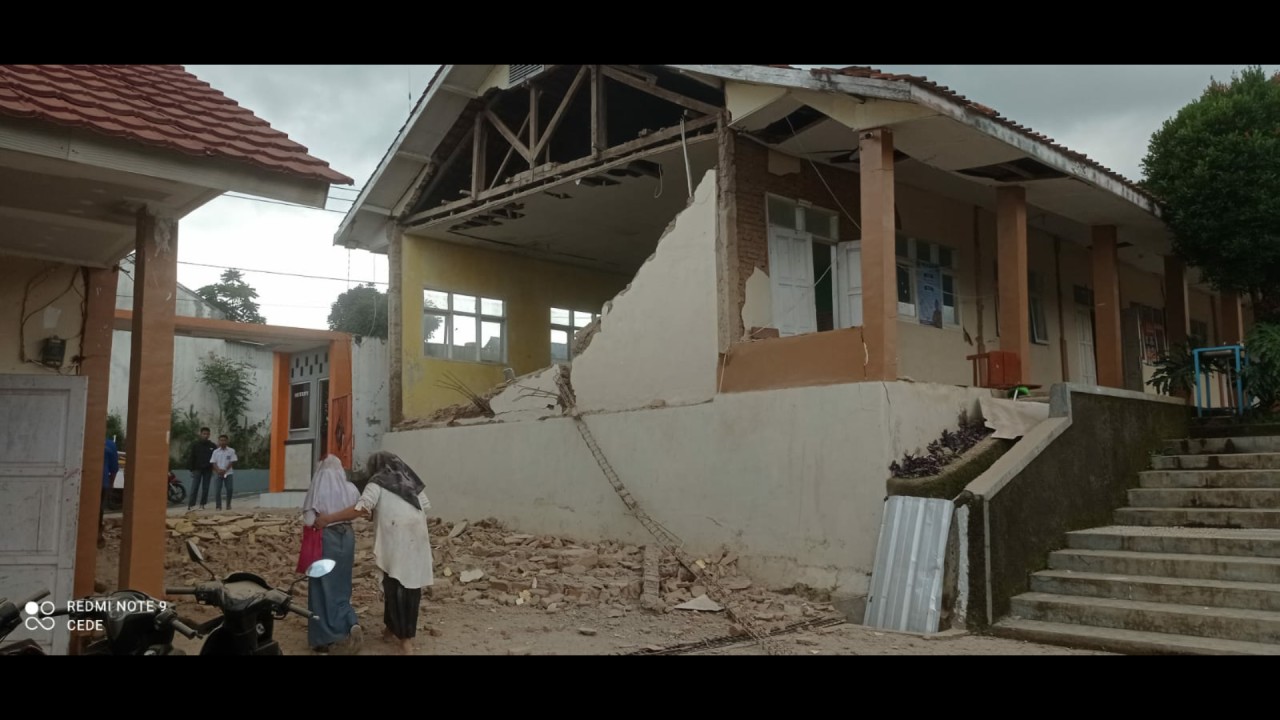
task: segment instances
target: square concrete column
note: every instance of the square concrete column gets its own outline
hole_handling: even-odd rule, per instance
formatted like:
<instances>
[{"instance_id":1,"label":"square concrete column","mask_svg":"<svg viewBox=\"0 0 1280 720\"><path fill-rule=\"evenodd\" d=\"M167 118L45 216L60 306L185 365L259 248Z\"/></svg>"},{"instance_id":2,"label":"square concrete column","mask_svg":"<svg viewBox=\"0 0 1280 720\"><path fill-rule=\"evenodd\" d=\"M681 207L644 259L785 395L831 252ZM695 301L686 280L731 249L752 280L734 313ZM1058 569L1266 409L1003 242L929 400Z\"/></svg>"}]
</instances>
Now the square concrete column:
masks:
<instances>
[{"instance_id":1,"label":"square concrete column","mask_svg":"<svg viewBox=\"0 0 1280 720\"><path fill-rule=\"evenodd\" d=\"M1124 384L1117 246L1117 230L1115 226L1094 226L1092 230L1092 272L1094 285L1096 338L1095 343L1098 382L1100 386L1123 389Z\"/></svg>"},{"instance_id":2,"label":"square concrete column","mask_svg":"<svg viewBox=\"0 0 1280 720\"><path fill-rule=\"evenodd\" d=\"M1019 186L997 188L997 249L1000 349L1016 353L1019 359L1019 382L1029 382L1031 373L1027 234L1025 189Z\"/></svg>"},{"instance_id":3,"label":"square concrete column","mask_svg":"<svg viewBox=\"0 0 1280 720\"><path fill-rule=\"evenodd\" d=\"M1221 297L1220 339L1224 345L1239 344L1244 340L1244 331L1243 314L1239 294L1232 292L1224 292Z\"/></svg>"},{"instance_id":4,"label":"square concrete column","mask_svg":"<svg viewBox=\"0 0 1280 720\"><path fill-rule=\"evenodd\" d=\"M863 336L868 354L866 372L866 380L896 381L898 377L898 328L896 283L894 163L893 135L889 129L875 129L861 133L859 138L861 231L861 260L863 316Z\"/></svg>"},{"instance_id":5,"label":"square concrete column","mask_svg":"<svg viewBox=\"0 0 1280 720\"><path fill-rule=\"evenodd\" d=\"M1165 289L1165 316L1167 341L1170 346L1187 345L1189 337L1189 312L1185 265L1182 260L1174 256L1165 256L1164 261Z\"/></svg>"},{"instance_id":6,"label":"square concrete column","mask_svg":"<svg viewBox=\"0 0 1280 720\"><path fill-rule=\"evenodd\" d=\"M106 430L118 271L113 268L86 270L86 313L80 354L79 373L89 379L85 420L85 435L76 552L76 567L74 579L74 596L81 597L93 594L96 575L97 545L104 465L104 446Z\"/></svg>"},{"instance_id":7,"label":"square concrete column","mask_svg":"<svg viewBox=\"0 0 1280 720\"><path fill-rule=\"evenodd\" d=\"M176 294L177 222L171 218L156 215L145 209L138 211L130 374L127 442L128 470L124 493L124 523L119 570L119 586L163 597L167 498L165 485L169 466L169 435L171 419Z\"/></svg>"}]
</instances>

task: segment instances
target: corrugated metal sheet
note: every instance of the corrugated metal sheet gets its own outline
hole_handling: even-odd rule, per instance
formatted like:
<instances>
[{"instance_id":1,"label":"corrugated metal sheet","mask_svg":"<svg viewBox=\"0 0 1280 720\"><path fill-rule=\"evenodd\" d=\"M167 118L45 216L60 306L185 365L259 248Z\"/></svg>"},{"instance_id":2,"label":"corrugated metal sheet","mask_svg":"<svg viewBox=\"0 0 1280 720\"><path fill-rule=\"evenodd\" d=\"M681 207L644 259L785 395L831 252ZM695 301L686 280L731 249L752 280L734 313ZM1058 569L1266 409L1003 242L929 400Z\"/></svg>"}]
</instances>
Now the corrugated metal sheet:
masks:
<instances>
[{"instance_id":1,"label":"corrugated metal sheet","mask_svg":"<svg viewBox=\"0 0 1280 720\"><path fill-rule=\"evenodd\" d=\"M945 555L954 505L950 500L893 496L886 501L864 624L871 627L900 631L927 633L937 632L940 619Z\"/></svg>"}]
</instances>

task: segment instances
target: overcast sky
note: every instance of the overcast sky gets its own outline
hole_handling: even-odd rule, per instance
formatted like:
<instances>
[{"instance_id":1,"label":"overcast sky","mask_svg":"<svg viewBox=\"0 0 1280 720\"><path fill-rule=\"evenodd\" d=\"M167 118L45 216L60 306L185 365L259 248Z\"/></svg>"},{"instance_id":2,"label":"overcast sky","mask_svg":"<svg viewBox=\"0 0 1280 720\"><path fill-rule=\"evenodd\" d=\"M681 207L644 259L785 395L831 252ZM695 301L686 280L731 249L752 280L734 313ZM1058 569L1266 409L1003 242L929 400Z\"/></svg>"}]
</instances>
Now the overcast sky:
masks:
<instances>
[{"instance_id":1,"label":"overcast sky","mask_svg":"<svg viewBox=\"0 0 1280 720\"><path fill-rule=\"evenodd\" d=\"M353 188L334 188L326 211L223 196L189 215L180 226L179 281L192 289L216 281L221 270L202 266L337 278L330 281L246 271L246 280L258 290L262 314L272 324L325 328L330 304L348 285L373 280L386 290L387 257L333 246L333 235L359 189L368 180L438 66L431 65L265 66L189 65L187 69L310 149L311 153L357 181ZM1152 132L1188 102L1199 96L1212 77L1225 80L1242 66L875 65L886 72L922 74L1135 180L1141 179L1140 163ZM1269 73L1280 66L1264 66Z\"/></svg>"}]
</instances>

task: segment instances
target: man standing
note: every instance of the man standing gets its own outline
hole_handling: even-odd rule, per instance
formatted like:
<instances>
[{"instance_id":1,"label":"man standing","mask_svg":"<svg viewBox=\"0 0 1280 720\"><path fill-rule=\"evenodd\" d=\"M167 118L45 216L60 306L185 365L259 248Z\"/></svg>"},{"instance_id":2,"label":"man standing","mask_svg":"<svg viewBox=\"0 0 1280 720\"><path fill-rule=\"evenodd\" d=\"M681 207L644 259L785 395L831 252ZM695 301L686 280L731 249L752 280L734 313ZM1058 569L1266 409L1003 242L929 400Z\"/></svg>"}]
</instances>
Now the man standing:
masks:
<instances>
[{"instance_id":1,"label":"man standing","mask_svg":"<svg viewBox=\"0 0 1280 720\"><path fill-rule=\"evenodd\" d=\"M114 479L119 470L119 453L113 438L108 438L105 445L104 466L104 472L101 496L99 518L99 529L97 545L100 549L105 547L104 520L104 512L113 484Z\"/></svg>"},{"instance_id":2,"label":"man standing","mask_svg":"<svg viewBox=\"0 0 1280 720\"><path fill-rule=\"evenodd\" d=\"M222 489L225 484L226 491L227 509L231 510L234 464L238 459L235 450L228 446L228 436L224 434L219 436L218 448L213 451L211 458L213 470L216 476L214 484L214 490L217 510L222 510Z\"/></svg>"},{"instance_id":3,"label":"man standing","mask_svg":"<svg viewBox=\"0 0 1280 720\"><path fill-rule=\"evenodd\" d=\"M203 426L200 430L200 439L194 442L190 449L190 467L192 482L188 512L195 510L198 493L200 496L200 509L205 511L212 471L212 455L217 446L210 440L210 429Z\"/></svg>"}]
</instances>

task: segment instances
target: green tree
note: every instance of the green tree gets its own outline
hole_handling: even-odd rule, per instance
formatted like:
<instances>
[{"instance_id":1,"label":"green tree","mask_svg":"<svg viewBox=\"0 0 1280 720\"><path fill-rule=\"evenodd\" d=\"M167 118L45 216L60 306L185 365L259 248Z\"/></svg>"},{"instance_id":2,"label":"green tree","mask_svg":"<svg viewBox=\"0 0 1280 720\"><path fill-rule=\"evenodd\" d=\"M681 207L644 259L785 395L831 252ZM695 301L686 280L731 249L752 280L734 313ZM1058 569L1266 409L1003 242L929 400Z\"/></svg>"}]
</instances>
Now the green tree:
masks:
<instances>
[{"instance_id":1,"label":"green tree","mask_svg":"<svg viewBox=\"0 0 1280 720\"><path fill-rule=\"evenodd\" d=\"M345 332L359 338L370 337L385 339L388 334L388 299L387 294L376 289L373 284L364 284L350 289L340 294L332 305L328 320L330 330Z\"/></svg>"},{"instance_id":2,"label":"green tree","mask_svg":"<svg viewBox=\"0 0 1280 720\"><path fill-rule=\"evenodd\" d=\"M1250 67L1225 83L1213 80L1200 98L1184 107L1153 134L1143 165L1146 186L1160 201L1163 219L1172 231L1175 252L1219 289L1252 296L1256 322L1280 322L1280 218L1280 73L1269 77L1258 67Z\"/></svg>"},{"instance_id":3,"label":"green tree","mask_svg":"<svg viewBox=\"0 0 1280 720\"><path fill-rule=\"evenodd\" d=\"M330 330L345 332L358 338L371 337L385 339L388 335L388 294L378 290L371 284L363 284L341 293L332 305L328 320ZM441 326L443 320L437 315L424 315L423 338L427 338ZM425 308L435 308L434 304L428 300L423 303Z\"/></svg>"},{"instance_id":4,"label":"green tree","mask_svg":"<svg viewBox=\"0 0 1280 720\"><path fill-rule=\"evenodd\" d=\"M265 324L267 320L259 313L259 304L255 301L258 296L257 291L245 282L240 271L228 268L221 276L221 282L201 287L196 291L199 296L225 313L231 321L260 324Z\"/></svg>"}]
</instances>

